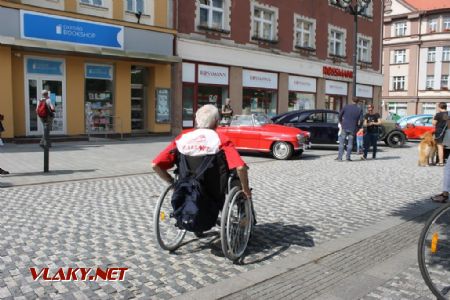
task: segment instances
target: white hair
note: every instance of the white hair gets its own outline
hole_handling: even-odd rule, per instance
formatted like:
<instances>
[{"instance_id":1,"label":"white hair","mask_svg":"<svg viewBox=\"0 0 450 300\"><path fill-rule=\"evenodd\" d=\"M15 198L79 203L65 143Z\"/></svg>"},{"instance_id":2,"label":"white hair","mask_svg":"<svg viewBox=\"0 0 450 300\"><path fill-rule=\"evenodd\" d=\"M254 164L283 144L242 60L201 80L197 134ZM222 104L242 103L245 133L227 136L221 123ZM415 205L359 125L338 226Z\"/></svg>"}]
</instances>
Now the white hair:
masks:
<instances>
[{"instance_id":1,"label":"white hair","mask_svg":"<svg viewBox=\"0 0 450 300\"><path fill-rule=\"evenodd\" d=\"M217 124L219 120L219 113L218 109L214 105L208 104L207 104L198 109L196 113L196 120L197 128L207 128L212 129L216 128Z\"/></svg>"}]
</instances>

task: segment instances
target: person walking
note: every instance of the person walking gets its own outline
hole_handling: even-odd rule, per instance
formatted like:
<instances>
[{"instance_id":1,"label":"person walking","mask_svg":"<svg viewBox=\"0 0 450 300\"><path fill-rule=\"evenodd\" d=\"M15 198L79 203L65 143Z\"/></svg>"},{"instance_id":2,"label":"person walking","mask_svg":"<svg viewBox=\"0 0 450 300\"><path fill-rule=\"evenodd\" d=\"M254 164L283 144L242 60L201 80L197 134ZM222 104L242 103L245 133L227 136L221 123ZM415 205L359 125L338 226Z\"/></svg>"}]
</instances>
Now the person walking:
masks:
<instances>
[{"instance_id":1,"label":"person walking","mask_svg":"<svg viewBox=\"0 0 450 300\"><path fill-rule=\"evenodd\" d=\"M51 144L49 140L49 134L52 129L55 108L52 103L49 97L49 90L42 90L41 95L42 93L42 98L40 99L38 104L36 108L36 112L43 125L44 129L44 133L41 139L40 144L41 147L47 147L45 146L51 147Z\"/></svg>"},{"instance_id":2,"label":"person walking","mask_svg":"<svg viewBox=\"0 0 450 300\"><path fill-rule=\"evenodd\" d=\"M447 104L444 102L440 102L438 105L438 111L433 118L432 125L435 126L435 140L437 145L438 151L438 157L439 161L436 166L444 166L444 150L443 141L447 127L448 114L447 109Z\"/></svg>"},{"instance_id":3,"label":"person walking","mask_svg":"<svg viewBox=\"0 0 450 300\"><path fill-rule=\"evenodd\" d=\"M225 105L223 105L221 111L222 117L221 124L229 125L231 121L231 118L233 114L233 110L230 104L231 101L230 98L226 98L225 103Z\"/></svg>"},{"instance_id":4,"label":"person walking","mask_svg":"<svg viewBox=\"0 0 450 300\"><path fill-rule=\"evenodd\" d=\"M3 123L2 123L4 119L4 115L2 114L0 114L0 146L3 146L3 142L1 138L1 135L4 130ZM0 169L0 175L5 175L9 174L9 172L1 168Z\"/></svg>"},{"instance_id":5,"label":"person walking","mask_svg":"<svg viewBox=\"0 0 450 300\"><path fill-rule=\"evenodd\" d=\"M347 149L346 157L347 161L351 161L351 153L353 146L353 142L356 131L361 128L363 117L363 113L361 107L357 105L359 101L356 97L353 101L353 104L346 104L339 114L339 123L341 124L342 128L341 134L339 136L339 146L338 157L335 159L338 161L342 161L342 159L344 152L345 141L347 140Z\"/></svg>"},{"instance_id":6,"label":"person walking","mask_svg":"<svg viewBox=\"0 0 450 300\"><path fill-rule=\"evenodd\" d=\"M366 128L366 133L364 136L364 152L360 159L366 160L370 147L372 147L372 158L376 160L377 148L377 144L379 136L379 125L381 125L381 118L379 114L374 112L374 106L370 103L367 108L368 112L364 117L364 125L367 129Z\"/></svg>"}]
</instances>

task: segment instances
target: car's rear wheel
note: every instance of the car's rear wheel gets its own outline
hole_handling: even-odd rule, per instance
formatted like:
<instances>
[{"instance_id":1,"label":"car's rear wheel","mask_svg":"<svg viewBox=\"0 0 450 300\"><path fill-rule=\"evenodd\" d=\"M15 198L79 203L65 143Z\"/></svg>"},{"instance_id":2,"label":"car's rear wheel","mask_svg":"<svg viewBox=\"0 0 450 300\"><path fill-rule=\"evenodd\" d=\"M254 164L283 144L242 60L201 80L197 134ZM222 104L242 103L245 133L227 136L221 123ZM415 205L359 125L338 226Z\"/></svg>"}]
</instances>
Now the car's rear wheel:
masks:
<instances>
[{"instance_id":1,"label":"car's rear wheel","mask_svg":"<svg viewBox=\"0 0 450 300\"><path fill-rule=\"evenodd\" d=\"M293 147L290 143L281 141L280 141L273 143L272 152L274 158L281 160L286 160L291 158L293 154Z\"/></svg>"},{"instance_id":2,"label":"car's rear wheel","mask_svg":"<svg viewBox=\"0 0 450 300\"><path fill-rule=\"evenodd\" d=\"M401 147L405 144L406 139L405 135L401 132L394 131L394 132L389 133L387 137L386 136L386 141L387 145L394 148Z\"/></svg>"}]
</instances>

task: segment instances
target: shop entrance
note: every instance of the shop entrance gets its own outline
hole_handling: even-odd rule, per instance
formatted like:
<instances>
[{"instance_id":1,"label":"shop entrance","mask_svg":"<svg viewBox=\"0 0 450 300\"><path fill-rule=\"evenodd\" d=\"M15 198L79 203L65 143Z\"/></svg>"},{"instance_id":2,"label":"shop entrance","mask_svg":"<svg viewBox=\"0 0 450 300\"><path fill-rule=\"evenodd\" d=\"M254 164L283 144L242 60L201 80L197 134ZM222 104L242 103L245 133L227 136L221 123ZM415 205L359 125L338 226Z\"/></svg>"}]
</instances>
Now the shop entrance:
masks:
<instances>
[{"instance_id":1,"label":"shop entrance","mask_svg":"<svg viewBox=\"0 0 450 300\"><path fill-rule=\"evenodd\" d=\"M26 98L27 122L27 135L39 135L43 133L43 128L42 124L39 120L35 110L41 97L42 90L48 90L50 99L55 107L55 116L51 132L55 134L65 134L64 108L65 104L63 98L63 81L54 79L35 77L28 77L26 90L27 92Z\"/></svg>"},{"instance_id":2,"label":"shop entrance","mask_svg":"<svg viewBox=\"0 0 450 300\"><path fill-rule=\"evenodd\" d=\"M343 96L327 95L326 94L325 101L325 109L329 109L337 111L340 111L343 107L344 102L344 98Z\"/></svg>"},{"instance_id":3,"label":"shop entrance","mask_svg":"<svg viewBox=\"0 0 450 300\"><path fill-rule=\"evenodd\" d=\"M39 100L42 96L42 91L45 90L49 91L49 97L55 107L55 115L51 133L56 134L66 134L65 101L65 91L64 62L61 60L51 60L31 57L25 59L25 87L26 135L39 135L43 134L43 126L37 115L36 110Z\"/></svg>"}]
</instances>

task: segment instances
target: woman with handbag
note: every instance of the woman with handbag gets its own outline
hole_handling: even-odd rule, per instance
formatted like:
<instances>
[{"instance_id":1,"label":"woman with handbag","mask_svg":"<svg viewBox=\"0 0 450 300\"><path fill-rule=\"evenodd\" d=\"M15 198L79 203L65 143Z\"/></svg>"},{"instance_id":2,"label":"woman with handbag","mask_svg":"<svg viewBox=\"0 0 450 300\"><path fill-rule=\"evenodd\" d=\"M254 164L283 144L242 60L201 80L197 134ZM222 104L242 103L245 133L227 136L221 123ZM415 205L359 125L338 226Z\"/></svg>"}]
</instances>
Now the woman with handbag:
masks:
<instances>
[{"instance_id":1,"label":"woman with handbag","mask_svg":"<svg viewBox=\"0 0 450 300\"><path fill-rule=\"evenodd\" d=\"M448 114L447 109L447 104L444 102L440 102L438 105L438 112L434 117L432 123L434 127L435 125L435 140L437 145L439 162L438 161L437 166L444 166L444 150L443 141L447 127Z\"/></svg>"}]
</instances>

